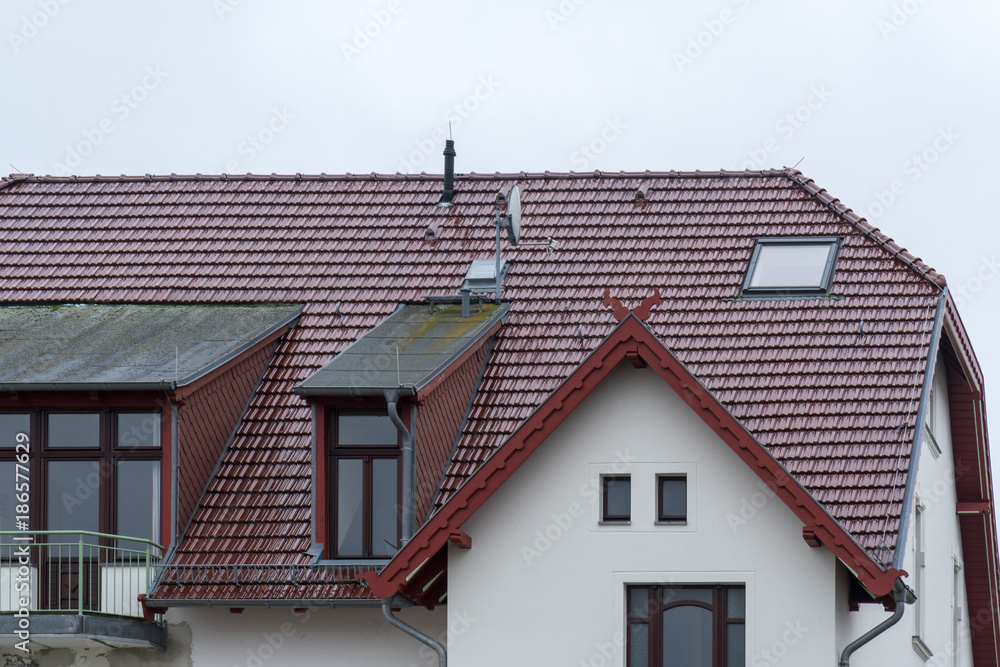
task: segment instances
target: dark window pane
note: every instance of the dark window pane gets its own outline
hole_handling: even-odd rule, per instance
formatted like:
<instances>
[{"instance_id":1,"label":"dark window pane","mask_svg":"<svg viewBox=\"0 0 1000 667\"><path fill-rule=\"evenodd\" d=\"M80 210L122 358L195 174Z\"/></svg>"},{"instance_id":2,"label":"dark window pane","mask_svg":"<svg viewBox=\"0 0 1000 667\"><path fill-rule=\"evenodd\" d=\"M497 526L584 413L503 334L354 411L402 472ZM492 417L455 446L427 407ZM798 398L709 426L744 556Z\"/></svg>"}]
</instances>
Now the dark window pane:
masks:
<instances>
[{"instance_id":1,"label":"dark window pane","mask_svg":"<svg viewBox=\"0 0 1000 667\"><path fill-rule=\"evenodd\" d=\"M825 269L832 246L831 244L811 245L806 244L784 245L765 244L760 247L756 265L748 286L752 288L783 288L790 287L813 288L822 288Z\"/></svg>"},{"instance_id":2,"label":"dark window pane","mask_svg":"<svg viewBox=\"0 0 1000 667\"><path fill-rule=\"evenodd\" d=\"M160 447L160 413L118 413L117 418L117 447L127 449Z\"/></svg>"},{"instance_id":3,"label":"dark window pane","mask_svg":"<svg viewBox=\"0 0 1000 667\"><path fill-rule=\"evenodd\" d=\"M660 520L686 520L686 506L687 486L685 477L661 477L660 482L661 506Z\"/></svg>"},{"instance_id":4,"label":"dark window pane","mask_svg":"<svg viewBox=\"0 0 1000 667\"><path fill-rule=\"evenodd\" d=\"M99 500L101 480L100 466L97 461L50 461L47 467L47 531L80 531L99 532ZM80 539L78 535L50 536L49 543L76 543ZM74 555L78 553L76 547L59 549L61 556ZM96 544L96 538L86 536L82 539L85 544ZM84 555L93 556L98 552L96 548L87 550Z\"/></svg>"},{"instance_id":5,"label":"dark window pane","mask_svg":"<svg viewBox=\"0 0 1000 667\"><path fill-rule=\"evenodd\" d=\"M363 461L359 459L338 459L337 464L337 486L336 490L337 506L337 547L336 552L338 556L362 556L363 528Z\"/></svg>"},{"instance_id":6,"label":"dark window pane","mask_svg":"<svg viewBox=\"0 0 1000 667\"><path fill-rule=\"evenodd\" d=\"M727 608L727 616L731 619L744 619L746 610L745 588L729 588L727 592L728 601Z\"/></svg>"},{"instance_id":7,"label":"dark window pane","mask_svg":"<svg viewBox=\"0 0 1000 667\"><path fill-rule=\"evenodd\" d=\"M630 478L626 477L608 477L604 479L604 489L606 496L605 501L606 511L604 517L606 519L613 519L620 520L630 518Z\"/></svg>"},{"instance_id":8,"label":"dark window pane","mask_svg":"<svg viewBox=\"0 0 1000 667\"><path fill-rule=\"evenodd\" d=\"M159 542L160 494L160 461L119 461L117 472L117 525L116 534ZM145 554L148 544L121 539L118 543L119 548L138 551ZM138 554L125 554L124 558L134 560Z\"/></svg>"},{"instance_id":9,"label":"dark window pane","mask_svg":"<svg viewBox=\"0 0 1000 667\"><path fill-rule=\"evenodd\" d=\"M398 444L398 431L387 415L361 414L339 414L338 419L338 445L347 446L394 446Z\"/></svg>"},{"instance_id":10,"label":"dark window pane","mask_svg":"<svg viewBox=\"0 0 1000 667\"><path fill-rule=\"evenodd\" d=\"M398 521L397 517L398 497L398 486L397 463L396 459L372 459L372 557L384 557L395 553L398 546Z\"/></svg>"},{"instance_id":11,"label":"dark window pane","mask_svg":"<svg viewBox=\"0 0 1000 667\"><path fill-rule=\"evenodd\" d=\"M745 637L745 624L727 624L727 667L745 667L746 640Z\"/></svg>"},{"instance_id":12,"label":"dark window pane","mask_svg":"<svg viewBox=\"0 0 1000 667\"><path fill-rule=\"evenodd\" d=\"M30 434L30 417L28 414L12 413L0 413L0 448L14 448L18 443L17 436L19 433Z\"/></svg>"},{"instance_id":13,"label":"dark window pane","mask_svg":"<svg viewBox=\"0 0 1000 667\"><path fill-rule=\"evenodd\" d=\"M635 619L647 619L649 616L649 589L645 588L631 588L629 592L629 617Z\"/></svg>"},{"instance_id":14,"label":"dark window pane","mask_svg":"<svg viewBox=\"0 0 1000 667\"><path fill-rule=\"evenodd\" d=\"M0 531L11 531L16 530L15 518L16 512L15 485L16 465L14 461L0 461ZM13 536L2 536L0 540L1 544L11 544ZM9 553L5 551L1 555L8 557Z\"/></svg>"},{"instance_id":15,"label":"dark window pane","mask_svg":"<svg viewBox=\"0 0 1000 667\"><path fill-rule=\"evenodd\" d=\"M663 632L663 667L713 667L712 612L704 608L692 606L679 606L664 611L662 616Z\"/></svg>"},{"instance_id":16,"label":"dark window pane","mask_svg":"<svg viewBox=\"0 0 1000 667\"><path fill-rule=\"evenodd\" d=\"M629 661L630 667L648 667L649 663L649 625L644 623L634 623L629 626Z\"/></svg>"},{"instance_id":17,"label":"dark window pane","mask_svg":"<svg viewBox=\"0 0 1000 667\"><path fill-rule=\"evenodd\" d=\"M96 413L66 413L64 414L48 414L48 447L63 447L96 448L100 446L99 438L100 434L100 415Z\"/></svg>"}]
</instances>

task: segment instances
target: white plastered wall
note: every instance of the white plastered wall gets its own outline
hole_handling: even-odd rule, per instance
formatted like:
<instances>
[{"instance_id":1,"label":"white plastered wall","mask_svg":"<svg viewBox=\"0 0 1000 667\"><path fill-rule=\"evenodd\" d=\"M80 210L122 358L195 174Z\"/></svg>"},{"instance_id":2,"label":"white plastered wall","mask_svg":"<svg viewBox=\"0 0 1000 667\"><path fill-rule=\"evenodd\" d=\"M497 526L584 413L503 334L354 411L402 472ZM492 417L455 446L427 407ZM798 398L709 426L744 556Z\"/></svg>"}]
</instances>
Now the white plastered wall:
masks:
<instances>
[{"instance_id":1,"label":"white plastered wall","mask_svg":"<svg viewBox=\"0 0 1000 667\"><path fill-rule=\"evenodd\" d=\"M622 366L614 370L463 527L473 539L473 549L449 551L449 617L471 619L467 631L451 640L449 660L453 667L525 664L624 665L624 590L628 583L745 583L748 601L746 664L771 664L775 656L788 665L835 664L835 558L826 548L810 548L801 537L802 523L653 371ZM679 472L689 474L689 525L655 526L655 475ZM596 486L601 473L627 472L632 478L632 518L630 526L598 526L600 506Z\"/></svg>"}]
</instances>

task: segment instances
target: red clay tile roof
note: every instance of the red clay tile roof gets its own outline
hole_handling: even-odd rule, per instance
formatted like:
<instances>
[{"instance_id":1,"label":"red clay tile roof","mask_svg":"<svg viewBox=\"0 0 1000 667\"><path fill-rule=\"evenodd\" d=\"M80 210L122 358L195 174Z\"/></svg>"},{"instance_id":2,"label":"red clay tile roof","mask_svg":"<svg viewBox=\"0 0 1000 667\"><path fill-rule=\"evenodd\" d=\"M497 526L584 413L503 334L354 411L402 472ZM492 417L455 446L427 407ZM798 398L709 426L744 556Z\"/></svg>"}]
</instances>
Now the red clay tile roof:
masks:
<instances>
[{"instance_id":1,"label":"red clay tile roof","mask_svg":"<svg viewBox=\"0 0 1000 667\"><path fill-rule=\"evenodd\" d=\"M523 193L523 242L558 240L555 253L536 245L504 250L512 264L504 297L513 303L438 497L439 506L617 324L602 303L604 289L631 308L657 288L664 298L648 321L653 331L826 509L878 559L888 564L894 551L916 414L941 276L861 221L796 171L764 172L468 175L457 178L455 207L439 208L440 176L373 176L29 178L4 184L0 192L0 301L231 302L305 303L299 326L282 342L178 550L178 562L305 563L310 542L310 469L309 410L290 389L405 301L456 290L471 260L492 256L496 195L516 182ZM844 240L830 299L740 300L738 294L754 242L759 236L841 236ZM440 225L439 239L424 240L431 222ZM259 586L243 597L268 596Z\"/></svg>"}]
</instances>

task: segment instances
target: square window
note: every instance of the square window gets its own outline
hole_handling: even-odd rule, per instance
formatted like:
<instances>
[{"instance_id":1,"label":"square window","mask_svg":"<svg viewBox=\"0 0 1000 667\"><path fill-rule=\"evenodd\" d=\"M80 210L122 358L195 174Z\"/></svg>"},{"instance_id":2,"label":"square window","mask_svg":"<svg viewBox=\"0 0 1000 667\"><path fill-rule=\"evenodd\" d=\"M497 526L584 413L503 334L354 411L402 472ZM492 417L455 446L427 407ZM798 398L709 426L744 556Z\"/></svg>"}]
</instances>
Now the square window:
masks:
<instances>
[{"instance_id":1,"label":"square window","mask_svg":"<svg viewBox=\"0 0 1000 667\"><path fill-rule=\"evenodd\" d=\"M754 249L743 285L743 295L779 296L801 294L824 294L828 292L831 284L840 243L838 238L773 238L759 240Z\"/></svg>"},{"instance_id":2,"label":"square window","mask_svg":"<svg viewBox=\"0 0 1000 667\"><path fill-rule=\"evenodd\" d=\"M629 476L606 476L602 478L603 500L602 521L609 522L622 522L630 520L631 488Z\"/></svg>"},{"instance_id":3,"label":"square window","mask_svg":"<svg viewBox=\"0 0 1000 667\"><path fill-rule=\"evenodd\" d=\"M687 522L687 479L685 475L658 476L658 507L657 516L659 522L682 523Z\"/></svg>"}]
</instances>

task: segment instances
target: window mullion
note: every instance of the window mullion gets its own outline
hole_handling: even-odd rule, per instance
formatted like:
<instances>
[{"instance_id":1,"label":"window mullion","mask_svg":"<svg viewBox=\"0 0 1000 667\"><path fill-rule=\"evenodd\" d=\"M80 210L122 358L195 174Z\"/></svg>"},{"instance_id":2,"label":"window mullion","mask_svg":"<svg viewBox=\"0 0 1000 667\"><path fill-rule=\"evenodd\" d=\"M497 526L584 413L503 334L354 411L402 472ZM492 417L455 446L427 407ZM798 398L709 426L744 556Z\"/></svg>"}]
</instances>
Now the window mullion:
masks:
<instances>
[{"instance_id":1,"label":"window mullion","mask_svg":"<svg viewBox=\"0 0 1000 667\"><path fill-rule=\"evenodd\" d=\"M370 455L363 456L363 485L362 494L363 540L362 551L364 558L372 558L372 510L373 506L372 499L372 459Z\"/></svg>"}]
</instances>

